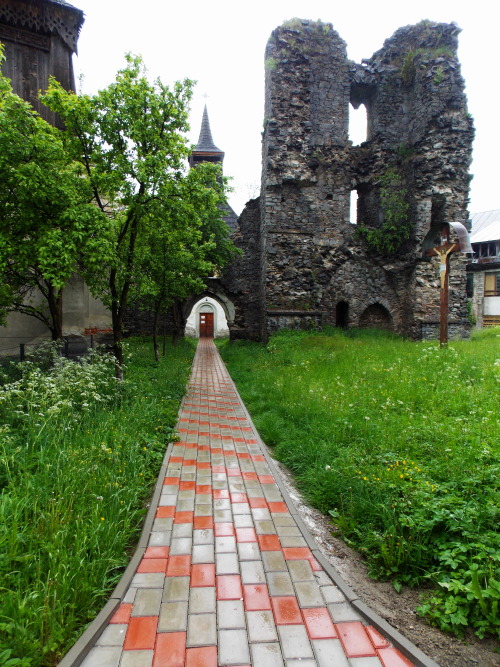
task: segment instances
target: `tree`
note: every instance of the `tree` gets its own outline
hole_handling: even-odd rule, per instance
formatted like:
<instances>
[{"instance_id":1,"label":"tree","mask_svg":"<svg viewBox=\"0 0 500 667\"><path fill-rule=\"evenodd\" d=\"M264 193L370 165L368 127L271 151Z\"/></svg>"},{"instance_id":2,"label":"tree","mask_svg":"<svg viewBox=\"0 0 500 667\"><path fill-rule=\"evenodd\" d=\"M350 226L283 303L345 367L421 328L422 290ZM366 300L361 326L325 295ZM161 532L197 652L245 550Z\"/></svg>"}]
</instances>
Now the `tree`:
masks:
<instances>
[{"instance_id":1,"label":"tree","mask_svg":"<svg viewBox=\"0 0 500 667\"><path fill-rule=\"evenodd\" d=\"M97 273L92 270L85 272L86 281L92 291L110 306L118 377L122 363L123 318L131 296L159 295L158 280L163 281L163 288L171 298L198 277L199 261L181 262L182 253L190 253L198 242L200 253L204 249L214 253L213 246L199 245L200 239L208 244L209 238L201 236L204 216L208 216L216 227L215 218L222 219L218 206L224 186L221 182L216 195L201 179L185 174L186 161L190 151L186 138L188 109L193 83L187 79L177 83L170 89L158 79L149 83L141 58L128 55L126 67L118 72L115 82L93 96L78 96L65 90L53 80L42 100L61 117L65 125L64 138L69 152L83 167L92 189L96 205L111 222L113 251L112 258ZM185 270L174 284L172 274L165 269L162 277L157 274L163 252L165 267L180 263ZM203 213L196 209L200 202L207 210Z\"/></svg>"},{"instance_id":2,"label":"tree","mask_svg":"<svg viewBox=\"0 0 500 667\"><path fill-rule=\"evenodd\" d=\"M158 223L145 241L139 262L141 278L132 290L132 301L139 302L142 308L149 308L154 314L153 340L155 359L159 358L157 335L159 316L170 308L176 309L180 301L203 289L206 278L216 274L234 257L236 250L229 237L229 229L221 216L226 198L225 185L218 165L203 163L188 172L185 178L175 184L177 196L169 199L163 204L162 215L156 218ZM174 343L177 329L174 325Z\"/></svg>"},{"instance_id":3,"label":"tree","mask_svg":"<svg viewBox=\"0 0 500 667\"><path fill-rule=\"evenodd\" d=\"M48 327L54 340L62 338L62 303L64 287L76 268L83 253L87 258L87 266L100 266L107 253L107 219L92 203L92 192L87 181L82 179L78 163L71 160L56 130L39 116L30 105L13 93L9 80L0 74L0 321L5 322L6 313L14 310L36 318Z\"/></svg>"}]
</instances>

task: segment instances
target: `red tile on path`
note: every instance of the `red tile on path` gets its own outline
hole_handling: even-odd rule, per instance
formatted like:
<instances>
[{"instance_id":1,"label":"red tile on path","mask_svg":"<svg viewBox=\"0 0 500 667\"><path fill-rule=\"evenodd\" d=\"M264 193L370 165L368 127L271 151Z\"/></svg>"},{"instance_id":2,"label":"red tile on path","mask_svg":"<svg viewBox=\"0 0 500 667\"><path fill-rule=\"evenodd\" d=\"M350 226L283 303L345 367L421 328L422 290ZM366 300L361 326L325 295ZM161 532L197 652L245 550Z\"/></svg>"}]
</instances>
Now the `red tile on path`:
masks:
<instances>
[{"instance_id":1,"label":"red tile on path","mask_svg":"<svg viewBox=\"0 0 500 667\"><path fill-rule=\"evenodd\" d=\"M310 564L313 571L321 571L322 569L322 567L318 561L313 557L309 559Z\"/></svg>"},{"instance_id":2,"label":"red tile on path","mask_svg":"<svg viewBox=\"0 0 500 667\"><path fill-rule=\"evenodd\" d=\"M267 503L265 499L266 498L261 497L257 498L249 498L249 504L250 508L254 509L255 508L267 508Z\"/></svg>"},{"instance_id":3,"label":"red tile on path","mask_svg":"<svg viewBox=\"0 0 500 667\"><path fill-rule=\"evenodd\" d=\"M212 529L214 526L213 518L210 516L202 516L200 517L194 517L194 521L193 526L194 529Z\"/></svg>"},{"instance_id":4,"label":"red tile on path","mask_svg":"<svg viewBox=\"0 0 500 667\"><path fill-rule=\"evenodd\" d=\"M337 638L337 634L328 610L325 606L324 608L312 608L302 609L302 612L310 639L322 639Z\"/></svg>"},{"instance_id":5,"label":"red tile on path","mask_svg":"<svg viewBox=\"0 0 500 667\"><path fill-rule=\"evenodd\" d=\"M191 574L190 587L211 587L215 586L215 564L193 564L191 570Z\"/></svg>"},{"instance_id":6,"label":"red tile on path","mask_svg":"<svg viewBox=\"0 0 500 667\"><path fill-rule=\"evenodd\" d=\"M271 475L260 475L259 474L258 479L261 484L271 484L275 483L274 477Z\"/></svg>"},{"instance_id":7,"label":"red tile on path","mask_svg":"<svg viewBox=\"0 0 500 667\"><path fill-rule=\"evenodd\" d=\"M303 624L303 620L300 611L297 600L294 596L280 596L278 597L272 597L271 602L276 624L281 625L288 625Z\"/></svg>"},{"instance_id":8,"label":"red tile on path","mask_svg":"<svg viewBox=\"0 0 500 667\"><path fill-rule=\"evenodd\" d=\"M252 461L257 462L261 462L265 461L265 457L262 455L252 455L251 457Z\"/></svg>"},{"instance_id":9,"label":"red tile on path","mask_svg":"<svg viewBox=\"0 0 500 667\"><path fill-rule=\"evenodd\" d=\"M150 547L147 547L144 556L145 559L164 558L168 558L169 554L169 547L154 546Z\"/></svg>"},{"instance_id":10,"label":"red tile on path","mask_svg":"<svg viewBox=\"0 0 500 667\"><path fill-rule=\"evenodd\" d=\"M217 667L217 646L205 646L203 647L188 648L186 652L186 661L185 663L186 667Z\"/></svg>"},{"instance_id":11,"label":"red tile on path","mask_svg":"<svg viewBox=\"0 0 500 667\"><path fill-rule=\"evenodd\" d=\"M143 558L139 564L137 569L137 573L163 573L166 571L168 559L164 558L148 558L150 559Z\"/></svg>"},{"instance_id":12,"label":"red tile on path","mask_svg":"<svg viewBox=\"0 0 500 667\"><path fill-rule=\"evenodd\" d=\"M152 616L148 617L135 617L130 619L123 647L124 650L154 649L155 645L156 633L158 622L158 616Z\"/></svg>"},{"instance_id":13,"label":"red tile on path","mask_svg":"<svg viewBox=\"0 0 500 667\"><path fill-rule=\"evenodd\" d=\"M211 463L209 462L198 462L196 465L197 469L200 470L209 470L211 467Z\"/></svg>"},{"instance_id":14,"label":"red tile on path","mask_svg":"<svg viewBox=\"0 0 500 667\"><path fill-rule=\"evenodd\" d=\"M212 493L212 489L211 485L196 485L196 494L210 494Z\"/></svg>"},{"instance_id":15,"label":"red tile on path","mask_svg":"<svg viewBox=\"0 0 500 667\"><path fill-rule=\"evenodd\" d=\"M156 512L156 518L173 518L175 514L175 507L173 506L159 506Z\"/></svg>"},{"instance_id":16,"label":"red tile on path","mask_svg":"<svg viewBox=\"0 0 500 667\"><path fill-rule=\"evenodd\" d=\"M268 506L271 513L288 513L289 511L287 506L286 503L282 502L268 502Z\"/></svg>"},{"instance_id":17,"label":"red tile on path","mask_svg":"<svg viewBox=\"0 0 500 667\"><path fill-rule=\"evenodd\" d=\"M214 524L214 533L216 537L229 536L234 536L235 534L234 524L229 522L218 522Z\"/></svg>"},{"instance_id":18,"label":"red tile on path","mask_svg":"<svg viewBox=\"0 0 500 667\"><path fill-rule=\"evenodd\" d=\"M188 467L196 465L196 459L184 459L183 462L183 467ZM193 484L193 489L194 487L194 482Z\"/></svg>"},{"instance_id":19,"label":"red tile on path","mask_svg":"<svg viewBox=\"0 0 500 667\"><path fill-rule=\"evenodd\" d=\"M357 657L364 657L375 656L376 652L362 623L357 620L352 622L345 622L336 624L337 634L342 643L347 656L352 658Z\"/></svg>"},{"instance_id":20,"label":"red tile on path","mask_svg":"<svg viewBox=\"0 0 500 667\"><path fill-rule=\"evenodd\" d=\"M179 488L182 492L182 490L191 490L195 489L195 482L193 481L181 481L179 485Z\"/></svg>"},{"instance_id":21,"label":"red tile on path","mask_svg":"<svg viewBox=\"0 0 500 667\"><path fill-rule=\"evenodd\" d=\"M186 648L186 632L172 632L170 633L159 633L157 637L152 667L184 667Z\"/></svg>"},{"instance_id":22,"label":"red tile on path","mask_svg":"<svg viewBox=\"0 0 500 667\"><path fill-rule=\"evenodd\" d=\"M288 548L283 548L283 553L286 560L309 560L313 559L312 553L309 548L305 547L290 547Z\"/></svg>"},{"instance_id":23,"label":"red tile on path","mask_svg":"<svg viewBox=\"0 0 500 667\"><path fill-rule=\"evenodd\" d=\"M243 594L240 576L238 575L221 575L216 577L217 597L218 600L226 600L243 599Z\"/></svg>"},{"instance_id":24,"label":"red tile on path","mask_svg":"<svg viewBox=\"0 0 500 667\"><path fill-rule=\"evenodd\" d=\"M242 476L244 480L257 480L257 474L254 472L242 472Z\"/></svg>"},{"instance_id":25,"label":"red tile on path","mask_svg":"<svg viewBox=\"0 0 500 667\"><path fill-rule=\"evenodd\" d=\"M244 603L246 611L269 610L271 609L271 605L267 585L263 584L250 584L243 586L244 594Z\"/></svg>"},{"instance_id":26,"label":"red tile on path","mask_svg":"<svg viewBox=\"0 0 500 667\"><path fill-rule=\"evenodd\" d=\"M236 539L238 543L257 542L257 537L254 529L249 527L244 528L236 528Z\"/></svg>"},{"instance_id":27,"label":"red tile on path","mask_svg":"<svg viewBox=\"0 0 500 667\"><path fill-rule=\"evenodd\" d=\"M389 641L378 632L374 627L370 626L365 626L365 629L369 636L371 641L375 648L385 648L390 646Z\"/></svg>"},{"instance_id":28,"label":"red tile on path","mask_svg":"<svg viewBox=\"0 0 500 667\"><path fill-rule=\"evenodd\" d=\"M179 478L177 477L168 476L170 477L165 477L164 480L163 484L166 485L179 485Z\"/></svg>"},{"instance_id":29,"label":"red tile on path","mask_svg":"<svg viewBox=\"0 0 500 667\"><path fill-rule=\"evenodd\" d=\"M177 576L189 576L190 572L191 562L191 555L177 555L175 556L171 556L169 559L166 572L166 577Z\"/></svg>"},{"instance_id":30,"label":"red tile on path","mask_svg":"<svg viewBox=\"0 0 500 667\"><path fill-rule=\"evenodd\" d=\"M217 490L218 489L214 490L212 494L214 499L229 499L229 491L225 489Z\"/></svg>"},{"instance_id":31,"label":"red tile on path","mask_svg":"<svg viewBox=\"0 0 500 667\"><path fill-rule=\"evenodd\" d=\"M241 472L239 469L235 469L229 468L231 469L227 469L227 476L230 477L237 477L241 476Z\"/></svg>"},{"instance_id":32,"label":"red tile on path","mask_svg":"<svg viewBox=\"0 0 500 667\"><path fill-rule=\"evenodd\" d=\"M383 648L378 650L377 653L384 667L414 667L413 663L408 659L399 651L392 647L388 648Z\"/></svg>"},{"instance_id":33,"label":"red tile on path","mask_svg":"<svg viewBox=\"0 0 500 667\"><path fill-rule=\"evenodd\" d=\"M231 502L234 503L239 503L248 502L247 494L243 493L232 493L230 494Z\"/></svg>"},{"instance_id":34,"label":"red tile on path","mask_svg":"<svg viewBox=\"0 0 500 667\"><path fill-rule=\"evenodd\" d=\"M179 456L171 456L169 460L169 463L181 463L184 461L183 457Z\"/></svg>"},{"instance_id":35,"label":"red tile on path","mask_svg":"<svg viewBox=\"0 0 500 667\"><path fill-rule=\"evenodd\" d=\"M279 551L281 548L281 544L277 535L258 535L258 540L261 551Z\"/></svg>"},{"instance_id":36,"label":"red tile on path","mask_svg":"<svg viewBox=\"0 0 500 667\"><path fill-rule=\"evenodd\" d=\"M225 473L226 471L226 469L224 465L213 465L212 468L212 473Z\"/></svg>"},{"instance_id":37,"label":"red tile on path","mask_svg":"<svg viewBox=\"0 0 500 667\"><path fill-rule=\"evenodd\" d=\"M179 512L175 512L174 519L174 524L189 523L193 523L193 518L194 512L192 511L177 511Z\"/></svg>"},{"instance_id":38,"label":"red tile on path","mask_svg":"<svg viewBox=\"0 0 500 667\"><path fill-rule=\"evenodd\" d=\"M121 624L128 623L130 619L133 604L122 603L118 608L108 623L113 624L119 623Z\"/></svg>"}]
</instances>

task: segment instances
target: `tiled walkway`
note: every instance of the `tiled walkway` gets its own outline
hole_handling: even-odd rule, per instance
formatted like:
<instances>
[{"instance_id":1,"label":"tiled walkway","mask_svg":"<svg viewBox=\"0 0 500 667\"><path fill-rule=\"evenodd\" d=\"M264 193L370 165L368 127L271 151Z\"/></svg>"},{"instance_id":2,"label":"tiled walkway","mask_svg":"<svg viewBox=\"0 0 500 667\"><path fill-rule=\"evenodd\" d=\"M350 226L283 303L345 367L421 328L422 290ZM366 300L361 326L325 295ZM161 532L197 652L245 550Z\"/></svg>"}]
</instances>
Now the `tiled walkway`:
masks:
<instances>
[{"instance_id":1,"label":"tiled walkway","mask_svg":"<svg viewBox=\"0 0 500 667\"><path fill-rule=\"evenodd\" d=\"M177 425L181 440L172 448L149 543L122 603L82 664L86 667L215 667L219 666L292 667L401 667L413 664L365 621L347 600L310 551L310 539L301 532L268 463L252 425L211 339L200 339L189 386Z\"/></svg>"}]
</instances>

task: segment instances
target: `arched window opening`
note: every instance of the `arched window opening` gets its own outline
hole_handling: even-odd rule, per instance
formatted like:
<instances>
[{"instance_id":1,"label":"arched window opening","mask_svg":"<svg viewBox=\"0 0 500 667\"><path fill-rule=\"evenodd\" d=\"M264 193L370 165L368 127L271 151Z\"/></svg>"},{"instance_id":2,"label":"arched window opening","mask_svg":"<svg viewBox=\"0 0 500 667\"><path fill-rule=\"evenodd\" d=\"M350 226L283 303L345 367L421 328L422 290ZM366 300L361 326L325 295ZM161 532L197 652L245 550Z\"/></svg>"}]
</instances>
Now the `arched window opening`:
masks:
<instances>
[{"instance_id":1,"label":"arched window opening","mask_svg":"<svg viewBox=\"0 0 500 667\"><path fill-rule=\"evenodd\" d=\"M366 107L364 103L361 103L356 109L351 103L349 106L349 139L355 147L368 140L368 116Z\"/></svg>"},{"instance_id":2,"label":"arched window opening","mask_svg":"<svg viewBox=\"0 0 500 667\"><path fill-rule=\"evenodd\" d=\"M347 329L349 325L349 304L345 301L341 301L337 303L336 310L336 327L340 328Z\"/></svg>"}]
</instances>

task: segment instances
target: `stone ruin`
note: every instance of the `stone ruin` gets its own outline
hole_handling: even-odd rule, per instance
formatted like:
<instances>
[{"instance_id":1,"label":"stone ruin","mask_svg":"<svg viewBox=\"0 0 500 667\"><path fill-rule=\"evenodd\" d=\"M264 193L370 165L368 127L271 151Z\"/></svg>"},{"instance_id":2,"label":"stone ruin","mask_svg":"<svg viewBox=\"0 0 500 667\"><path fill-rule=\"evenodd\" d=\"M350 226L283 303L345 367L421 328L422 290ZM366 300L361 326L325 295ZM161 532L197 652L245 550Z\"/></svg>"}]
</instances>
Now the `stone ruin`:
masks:
<instances>
[{"instance_id":1,"label":"stone ruin","mask_svg":"<svg viewBox=\"0 0 500 667\"><path fill-rule=\"evenodd\" d=\"M466 224L473 123L468 111L457 53L458 26L427 21L399 29L370 59L358 64L347 59L345 44L329 23L293 19L272 32L265 54L266 76L261 197L248 203L232 237L244 253L220 280L208 282L206 294L217 297L226 308L232 338L264 340L276 329L317 327L326 324L343 327L379 326L416 339L437 337L439 329L439 263L424 252L438 240L442 223L456 221ZM449 335L466 336L470 327L467 314L465 258L455 253L451 260L449 303ZM349 106L365 105L367 113L367 140L357 147L348 138ZM349 222L351 193L357 194L357 225Z\"/></svg>"},{"instance_id":2,"label":"stone ruin","mask_svg":"<svg viewBox=\"0 0 500 667\"><path fill-rule=\"evenodd\" d=\"M272 32L265 54L266 83L261 197L249 202L237 222L232 221L232 237L244 253L220 278L208 280L205 292L181 304L171 326L181 332L195 302L208 295L223 305L232 338L264 340L276 329L318 327L324 324L343 327L381 326L416 339L437 337L439 326L439 263L425 254L440 235L441 223L452 221L466 223L473 124L467 109L457 50L458 26L424 21L398 30L371 59L356 64L347 58L345 44L329 23L293 19ZM0 40L5 43L7 59L3 67L16 92L38 106L37 91L44 86L52 73L68 88L74 88L72 60L84 14L64 0L5 0L0 6ZM457 253L451 259L449 306L450 336L466 336L469 330L467 309L465 259ZM66 301L78 330L105 319L105 313L90 307L73 289ZM355 147L348 136L349 105L367 107L367 141ZM145 333L152 328L149 315L134 309L128 319L129 333ZM350 224L351 193L357 194L357 224ZM23 321L18 324L24 341L38 334ZM57 124L57 119L40 107L47 120Z\"/></svg>"}]
</instances>

